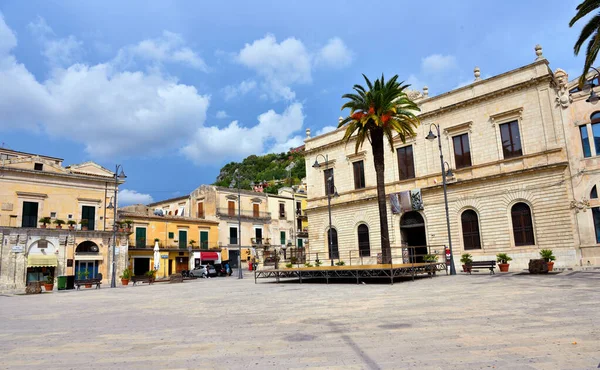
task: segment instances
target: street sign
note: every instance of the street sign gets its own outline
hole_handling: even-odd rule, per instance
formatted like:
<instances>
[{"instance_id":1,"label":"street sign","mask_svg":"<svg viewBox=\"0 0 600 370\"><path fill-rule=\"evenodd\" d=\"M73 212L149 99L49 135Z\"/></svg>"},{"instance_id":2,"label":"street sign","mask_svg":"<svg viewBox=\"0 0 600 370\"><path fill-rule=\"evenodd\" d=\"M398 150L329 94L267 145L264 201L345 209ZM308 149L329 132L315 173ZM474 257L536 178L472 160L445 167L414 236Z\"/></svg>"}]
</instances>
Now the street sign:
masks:
<instances>
[{"instance_id":1,"label":"street sign","mask_svg":"<svg viewBox=\"0 0 600 370\"><path fill-rule=\"evenodd\" d=\"M18 245L16 245L12 247L12 252L17 253L23 253L24 251L24 246Z\"/></svg>"},{"instance_id":2,"label":"street sign","mask_svg":"<svg viewBox=\"0 0 600 370\"><path fill-rule=\"evenodd\" d=\"M168 259L168 254L165 254L161 255L161 258L164 259Z\"/></svg>"}]
</instances>

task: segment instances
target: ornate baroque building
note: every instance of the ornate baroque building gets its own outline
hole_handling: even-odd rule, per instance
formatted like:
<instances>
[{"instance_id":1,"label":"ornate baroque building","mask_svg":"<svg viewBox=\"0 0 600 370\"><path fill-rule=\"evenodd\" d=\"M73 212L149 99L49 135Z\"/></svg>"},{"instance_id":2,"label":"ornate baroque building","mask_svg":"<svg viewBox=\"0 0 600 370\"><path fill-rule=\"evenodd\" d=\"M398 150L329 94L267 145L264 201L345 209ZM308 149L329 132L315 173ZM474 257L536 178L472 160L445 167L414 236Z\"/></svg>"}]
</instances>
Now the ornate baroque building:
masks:
<instances>
[{"instance_id":1,"label":"ornate baroque building","mask_svg":"<svg viewBox=\"0 0 600 370\"><path fill-rule=\"evenodd\" d=\"M394 262L403 262L399 256L403 247L417 254L427 253L426 245L440 253L448 242L438 141L425 140L432 124L439 124L444 158L454 175L448 179L449 214L454 255L457 265L462 253L471 253L476 261L494 259L497 253L504 252L512 256L512 271L526 268L530 258L539 258L540 249L552 249L557 258L555 267L600 263L599 247L600 203L595 185L600 186L597 155L600 151L600 112L596 122L593 113L600 108L584 101L590 93L575 91L576 82L569 83L567 74L558 68L554 73L538 45L533 63L483 80L477 67L474 72L474 81L470 84L436 96L429 96L427 88L411 94L420 107L421 124L416 135L405 142L396 139L392 148L386 145L385 174L388 219ZM342 140L344 128L311 139L309 129L305 141L308 190L309 239L313 261L318 253L321 261L332 257L353 263L374 263L381 250L375 175L371 148L368 142L355 154L353 140L346 145ZM328 248L328 201L325 184L328 179L331 191L340 195L331 199L333 251ZM311 167L317 158L322 166Z\"/></svg>"}]
</instances>

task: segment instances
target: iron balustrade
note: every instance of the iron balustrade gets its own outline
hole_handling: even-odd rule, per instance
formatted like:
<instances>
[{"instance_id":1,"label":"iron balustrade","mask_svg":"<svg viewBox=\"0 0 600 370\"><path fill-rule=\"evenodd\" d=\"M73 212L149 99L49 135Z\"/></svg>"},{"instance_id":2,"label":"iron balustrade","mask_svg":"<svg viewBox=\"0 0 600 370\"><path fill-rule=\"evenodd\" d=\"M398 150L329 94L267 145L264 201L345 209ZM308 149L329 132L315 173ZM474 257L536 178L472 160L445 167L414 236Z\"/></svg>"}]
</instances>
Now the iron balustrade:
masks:
<instances>
[{"instance_id":1,"label":"iron balustrade","mask_svg":"<svg viewBox=\"0 0 600 370\"><path fill-rule=\"evenodd\" d=\"M240 213L241 218L262 219L271 219L271 212L253 211L243 211L243 209ZM237 219L238 215L237 208L232 212L230 208L217 208L217 216L224 218L230 218Z\"/></svg>"}]
</instances>

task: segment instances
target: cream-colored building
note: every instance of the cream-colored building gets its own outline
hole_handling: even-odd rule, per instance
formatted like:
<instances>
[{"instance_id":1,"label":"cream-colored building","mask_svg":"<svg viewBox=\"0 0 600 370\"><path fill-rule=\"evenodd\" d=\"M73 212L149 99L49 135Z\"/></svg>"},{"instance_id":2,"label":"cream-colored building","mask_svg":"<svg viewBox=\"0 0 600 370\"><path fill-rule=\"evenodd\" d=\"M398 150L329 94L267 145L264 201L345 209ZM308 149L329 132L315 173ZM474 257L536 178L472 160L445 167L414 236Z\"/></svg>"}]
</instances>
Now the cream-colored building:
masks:
<instances>
[{"instance_id":1,"label":"cream-colored building","mask_svg":"<svg viewBox=\"0 0 600 370\"><path fill-rule=\"evenodd\" d=\"M114 191L114 173L92 162L63 167L63 159L0 148L0 289L22 289L26 283L63 275L78 275L86 270L91 278L102 274L104 284L109 282L111 270L113 211L106 208ZM127 265L127 233L117 233L117 274ZM40 220L48 217L48 224L44 225Z\"/></svg>"},{"instance_id":2,"label":"cream-colored building","mask_svg":"<svg viewBox=\"0 0 600 370\"><path fill-rule=\"evenodd\" d=\"M581 154L581 139L571 117L578 117L583 125L589 121L590 108L576 99L571 106L559 69L554 74L538 46L533 63L483 80L477 67L473 83L436 96L428 96L427 90L410 93L421 108L421 123L416 135L405 142L396 139L392 149L386 143L385 174L390 239L395 262L403 262L402 249L418 255L430 250L441 253L448 243L438 140L426 141L432 122L440 126L443 156L454 174L448 181L448 199L453 253L458 267L461 253L470 252L476 260L491 260L501 251L512 256L511 270L526 268L530 258L539 258L540 249L552 249L557 258L556 268L578 265L582 254L591 256L597 245L593 230L592 212L579 212L572 206L574 184L578 184L577 170L597 165L596 159L573 156L570 146L576 144ZM381 250L375 176L371 148L368 142L355 154L353 143L342 143L344 128L313 138L307 130L306 153L311 261L317 252L321 261L335 256L347 263L375 263ZM327 238L329 225L325 180L331 177L339 196L332 199L333 252L329 251ZM578 200L591 191L591 187L582 183ZM590 181L598 183L600 179L595 173L589 173ZM317 158L322 165L318 168L311 167ZM325 154L329 161L324 163Z\"/></svg>"}]
</instances>

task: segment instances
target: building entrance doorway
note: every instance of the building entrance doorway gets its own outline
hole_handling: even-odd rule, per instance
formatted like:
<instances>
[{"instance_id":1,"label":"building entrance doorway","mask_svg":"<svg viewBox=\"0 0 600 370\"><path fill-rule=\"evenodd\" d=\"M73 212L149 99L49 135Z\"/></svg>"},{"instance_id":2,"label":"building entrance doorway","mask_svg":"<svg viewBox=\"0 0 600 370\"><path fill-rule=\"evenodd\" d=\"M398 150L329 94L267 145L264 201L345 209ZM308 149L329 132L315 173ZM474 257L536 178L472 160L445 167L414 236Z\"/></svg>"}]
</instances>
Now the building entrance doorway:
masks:
<instances>
[{"instance_id":1,"label":"building entrance doorway","mask_svg":"<svg viewBox=\"0 0 600 370\"><path fill-rule=\"evenodd\" d=\"M410 262L414 262L416 263L423 262L423 257L428 253L426 237L426 231L424 219L418 211L411 211L402 215L400 222L401 237L403 245L408 247Z\"/></svg>"},{"instance_id":2,"label":"building entrance doorway","mask_svg":"<svg viewBox=\"0 0 600 370\"><path fill-rule=\"evenodd\" d=\"M144 276L150 269L150 258L133 258L133 268L134 276Z\"/></svg>"},{"instance_id":3,"label":"building entrance doorway","mask_svg":"<svg viewBox=\"0 0 600 370\"><path fill-rule=\"evenodd\" d=\"M176 262L176 273L179 273L184 270L188 270L189 268L189 258L187 257L177 257Z\"/></svg>"}]
</instances>

